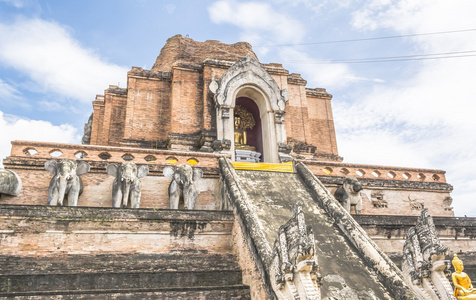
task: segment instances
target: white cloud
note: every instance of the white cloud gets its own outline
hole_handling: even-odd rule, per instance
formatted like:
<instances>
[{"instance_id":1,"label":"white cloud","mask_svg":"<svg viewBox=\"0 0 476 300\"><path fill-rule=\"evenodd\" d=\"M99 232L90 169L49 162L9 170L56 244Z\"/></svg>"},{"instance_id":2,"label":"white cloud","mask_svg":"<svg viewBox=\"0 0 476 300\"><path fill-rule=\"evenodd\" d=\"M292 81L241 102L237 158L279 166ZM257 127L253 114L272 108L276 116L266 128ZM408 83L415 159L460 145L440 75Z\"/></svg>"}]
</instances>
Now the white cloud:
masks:
<instances>
[{"instance_id":1,"label":"white cloud","mask_svg":"<svg viewBox=\"0 0 476 300\"><path fill-rule=\"evenodd\" d=\"M0 79L0 97L2 100L5 99L17 99L21 98L19 94L20 94L18 90L9 84Z\"/></svg>"},{"instance_id":2,"label":"white cloud","mask_svg":"<svg viewBox=\"0 0 476 300\"><path fill-rule=\"evenodd\" d=\"M476 91L473 86L476 75L476 57L438 60L421 61L414 75L393 83L381 84L366 94L355 98L355 102L340 108L334 102L337 131L341 153L347 161L387 164L394 164L399 161L409 167L427 167L447 170L447 181L455 186L453 194L456 215L468 214L476 217L476 204L473 200L476 190L476 177L473 170L476 169L476 123L474 119L476 112ZM476 2L470 0L451 2L445 0L405 1L376 0L368 2L358 11L354 12L352 25L359 30L391 29L400 34L424 33L476 28L476 19L471 15L476 9ZM473 50L476 33L460 33L418 36L410 39L414 48L421 53L431 53Z\"/></svg>"},{"instance_id":3,"label":"white cloud","mask_svg":"<svg viewBox=\"0 0 476 300\"><path fill-rule=\"evenodd\" d=\"M77 129L70 125L64 124L57 126L46 121L30 120L11 115L7 115L0 111L0 132L2 133L0 136L0 160L10 155L12 140L24 140L50 142L74 143L78 143L80 139Z\"/></svg>"},{"instance_id":4,"label":"white cloud","mask_svg":"<svg viewBox=\"0 0 476 300\"><path fill-rule=\"evenodd\" d=\"M27 109L31 108L31 106L22 96L19 90L13 86L5 82L1 79L0 80L0 100L3 106L12 106L23 107L21 108Z\"/></svg>"},{"instance_id":5,"label":"white cloud","mask_svg":"<svg viewBox=\"0 0 476 300\"><path fill-rule=\"evenodd\" d=\"M56 23L38 19L20 19L10 24L0 22L0 61L5 65L20 71L28 76L42 89L46 92L53 92L63 96L73 98L88 103L93 100L95 95L106 88L109 83L125 82L127 69L110 63L106 62L91 50L83 47L74 39L66 28Z\"/></svg>"},{"instance_id":6,"label":"white cloud","mask_svg":"<svg viewBox=\"0 0 476 300\"><path fill-rule=\"evenodd\" d=\"M259 2L240 2L233 0L221 0L212 4L208 9L212 22L219 24L231 24L243 29L242 38L251 43L255 43L272 42L272 44L281 43L293 43L301 41L306 32L304 26L298 21L291 16L276 12L270 4Z\"/></svg>"}]
</instances>

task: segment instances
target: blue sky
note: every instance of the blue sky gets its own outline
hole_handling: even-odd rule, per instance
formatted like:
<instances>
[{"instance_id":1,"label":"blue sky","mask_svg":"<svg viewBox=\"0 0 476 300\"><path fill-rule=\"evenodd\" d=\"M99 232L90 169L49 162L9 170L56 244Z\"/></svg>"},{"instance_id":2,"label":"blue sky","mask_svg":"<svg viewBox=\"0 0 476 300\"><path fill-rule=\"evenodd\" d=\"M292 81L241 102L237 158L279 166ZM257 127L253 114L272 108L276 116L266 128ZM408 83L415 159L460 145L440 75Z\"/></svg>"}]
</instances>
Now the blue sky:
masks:
<instances>
[{"instance_id":1,"label":"blue sky","mask_svg":"<svg viewBox=\"0 0 476 300\"><path fill-rule=\"evenodd\" d=\"M186 35L198 41L217 40L227 43L246 41L251 43L261 62L279 62L291 72L300 73L308 82L308 87L326 88L334 97L332 102L340 154L345 162L443 169L447 171L447 181L454 185L453 204L457 215L476 216L476 104L476 55L476 23L476 2L471 0L401 0L337 1L285 0L251 1L215 0L211 1L83 0L78 1L0 0L0 159L9 155L11 140L18 139L79 143L83 126L92 111L91 101L112 83L125 87L126 73L133 66L150 69L168 37L178 34ZM376 58L403 56L407 59L390 62L375 62ZM372 37L404 36L398 38L372 39ZM374 62L357 62L356 59L369 59ZM460 31L428 35L427 33ZM456 52L460 54L429 55Z\"/></svg>"}]
</instances>

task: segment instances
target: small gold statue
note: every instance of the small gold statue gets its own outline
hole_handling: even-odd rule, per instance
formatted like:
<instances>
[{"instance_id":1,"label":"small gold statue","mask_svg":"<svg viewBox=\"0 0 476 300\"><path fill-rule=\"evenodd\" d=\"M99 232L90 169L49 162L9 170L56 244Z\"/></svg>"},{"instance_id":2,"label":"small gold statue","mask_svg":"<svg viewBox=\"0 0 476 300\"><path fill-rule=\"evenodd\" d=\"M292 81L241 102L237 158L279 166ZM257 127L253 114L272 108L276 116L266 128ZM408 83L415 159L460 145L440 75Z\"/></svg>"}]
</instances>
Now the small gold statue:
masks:
<instances>
[{"instance_id":1,"label":"small gold statue","mask_svg":"<svg viewBox=\"0 0 476 300\"><path fill-rule=\"evenodd\" d=\"M452 263L456 271L452 275L452 280L455 287L454 296L459 300L476 299L476 289L474 289L471 283L471 280L467 274L463 272L464 268L463 263L455 253Z\"/></svg>"},{"instance_id":2,"label":"small gold statue","mask_svg":"<svg viewBox=\"0 0 476 300\"><path fill-rule=\"evenodd\" d=\"M246 129L242 129L241 126L241 119L239 116L235 116L234 121L235 127L234 136L235 144L247 145L247 134Z\"/></svg>"},{"instance_id":3,"label":"small gold statue","mask_svg":"<svg viewBox=\"0 0 476 300\"><path fill-rule=\"evenodd\" d=\"M234 137L235 149L249 150L254 151L256 150L254 146L251 146L246 143L248 143L247 130L252 129L256 124L252 114L245 108L239 105L235 106L234 127Z\"/></svg>"}]
</instances>

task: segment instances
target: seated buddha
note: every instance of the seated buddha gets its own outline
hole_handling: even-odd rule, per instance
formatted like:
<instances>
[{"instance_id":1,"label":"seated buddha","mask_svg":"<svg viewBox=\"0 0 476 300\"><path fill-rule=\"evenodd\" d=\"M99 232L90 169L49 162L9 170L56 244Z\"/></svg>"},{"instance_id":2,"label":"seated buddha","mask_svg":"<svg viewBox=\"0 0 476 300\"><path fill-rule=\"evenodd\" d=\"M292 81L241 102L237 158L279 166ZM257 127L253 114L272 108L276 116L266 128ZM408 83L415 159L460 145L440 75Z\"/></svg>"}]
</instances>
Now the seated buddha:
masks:
<instances>
[{"instance_id":1,"label":"seated buddha","mask_svg":"<svg viewBox=\"0 0 476 300\"><path fill-rule=\"evenodd\" d=\"M237 113L234 117L234 139L235 149L255 151L256 149L255 147L247 144L248 142L247 130L252 128L256 125L252 115L247 111L243 108L237 105L236 109Z\"/></svg>"},{"instance_id":2,"label":"seated buddha","mask_svg":"<svg viewBox=\"0 0 476 300\"><path fill-rule=\"evenodd\" d=\"M476 289L474 289L471 283L471 280L467 274L463 272L464 268L463 263L455 253L452 263L456 271L452 275L452 280L455 288L454 292L454 296L459 300L476 299Z\"/></svg>"}]
</instances>

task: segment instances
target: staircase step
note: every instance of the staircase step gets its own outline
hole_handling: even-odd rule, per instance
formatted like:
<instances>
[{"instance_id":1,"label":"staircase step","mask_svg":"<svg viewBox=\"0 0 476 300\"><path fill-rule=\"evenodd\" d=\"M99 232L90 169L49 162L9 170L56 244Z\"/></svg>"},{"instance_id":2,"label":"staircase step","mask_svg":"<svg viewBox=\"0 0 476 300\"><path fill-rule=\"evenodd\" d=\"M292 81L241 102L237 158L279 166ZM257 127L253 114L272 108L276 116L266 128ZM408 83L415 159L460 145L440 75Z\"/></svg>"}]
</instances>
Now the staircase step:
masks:
<instances>
[{"instance_id":1,"label":"staircase step","mask_svg":"<svg viewBox=\"0 0 476 300\"><path fill-rule=\"evenodd\" d=\"M93 273L61 274L37 275L0 275L0 292L46 291L55 290L81 290L85 289L98 290L107 289L113 287L121 289L136 288L167 287L174 287L193 286L198 287L242 284L242 275L240 271L194 271L192 272L139 272Z\"/></svg>"},{"instance_id":2,"label":"staircase step","mask_svg":"<svg viewBox=\"0 0 476 300\"><path fill-rule=\"evenodd\" d=\"M84 300L93 299L113 299L117 300L128 299L143 299L190 300L195 299L200 300L204 299L229 300L241 299L246 300L251 299L249 286L241 285L228 285L224 286L193 287L150 289L114 289L92 290L70 291L54 291L34 292L0 293L0 299L5 299L10 298L30 300L45 299L60 299L64 300L73 299L80 299Z\"/></svg>"},{"instance_id":3,"label":"staircase step","mask_svg":"<svg viewBox=\"0 0 476 300\"><path fill-rule=\"evenodd\" d=\"M53 274L95 272L135 272L192 271L221 271L225 270L236 271L240 270L235 257L230 254L197 254L193 253L189 254L178 253L148 254L120 254L111 253L105 254L92 255L88 254L66 255L50 256L22 256L0 255L0 275L28 275Z\"/></svg>"}]
</instances>

